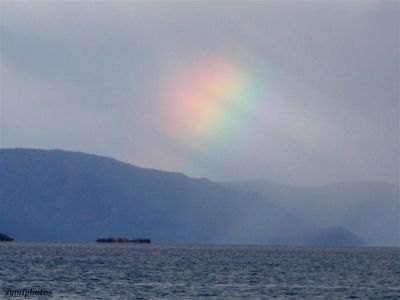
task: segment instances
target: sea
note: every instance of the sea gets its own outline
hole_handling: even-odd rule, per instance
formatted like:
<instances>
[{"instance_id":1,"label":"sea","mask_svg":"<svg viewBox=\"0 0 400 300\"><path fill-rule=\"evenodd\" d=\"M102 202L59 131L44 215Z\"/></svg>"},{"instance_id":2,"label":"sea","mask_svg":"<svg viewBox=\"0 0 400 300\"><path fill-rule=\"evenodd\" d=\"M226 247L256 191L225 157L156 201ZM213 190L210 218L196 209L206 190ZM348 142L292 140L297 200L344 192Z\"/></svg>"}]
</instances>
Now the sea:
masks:
<instances>
[{"instance_id":1,"label":"sea","mask_svg":"<svg viewBox=\"0 0 400 300\"><path fill-rule=\"evenodd\" d=\"M0 244L0 299L275 299L400 299L400 248L329 248L254 246L189 246L117 244L35 244L10 242Z\"/></svg>"}]
</instances>

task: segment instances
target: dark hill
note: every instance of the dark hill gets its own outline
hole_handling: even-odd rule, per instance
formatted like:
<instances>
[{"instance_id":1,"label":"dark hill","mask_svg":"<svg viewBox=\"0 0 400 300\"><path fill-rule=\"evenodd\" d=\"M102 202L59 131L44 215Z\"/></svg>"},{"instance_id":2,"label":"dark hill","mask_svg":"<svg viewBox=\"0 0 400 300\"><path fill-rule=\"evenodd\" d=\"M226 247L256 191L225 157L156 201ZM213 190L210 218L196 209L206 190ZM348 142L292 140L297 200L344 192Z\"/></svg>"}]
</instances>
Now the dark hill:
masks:
<instances>
[{"instance_id":1,"label":"dark hill","mask_svg":"<svg viewBox=\"0 0 400 300\"><path fill-rule=\"evenodd\" d=\"M105 157L57 150L0 149L0 228L21 241L91 242L100 236L122 236L151 238L155 243L237 243L260 244L268 242L272 237L300 233L313 229L313 225L288 213L263 197L251 192L233 190L204 179L193 179L181 174L140 168Z\"/></svg>"},{"instance_id":2,"label":"dark hill","mask_svg":"<svg viewBox=\"0 0 400 300\"><path fill-rule=\"evenodd\" d=\"M14 239L4 234L0 233L0 242L3 241L14 241Z\"/></svg>"}]
</instances>

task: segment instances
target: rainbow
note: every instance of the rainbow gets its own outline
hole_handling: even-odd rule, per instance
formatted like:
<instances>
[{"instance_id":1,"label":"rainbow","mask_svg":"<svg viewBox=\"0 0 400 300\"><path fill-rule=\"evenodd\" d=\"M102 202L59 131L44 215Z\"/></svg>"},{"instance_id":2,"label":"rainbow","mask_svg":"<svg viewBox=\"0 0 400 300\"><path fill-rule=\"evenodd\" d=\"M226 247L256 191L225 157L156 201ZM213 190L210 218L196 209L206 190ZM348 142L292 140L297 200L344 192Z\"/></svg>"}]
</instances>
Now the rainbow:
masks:
<instances>
[{"instance_id":1,"label":"rainbow","mask_svg":"<svg viewBox=\"0 0 400 300\"><path fill-rule=\"evenodd\" d=\"M218 146L223 146L230 142L234 141L241 130L247 123L251 122L252 114L264 100L265 86L261 76L256 76L246 68L222 58L209 58L194 65L177 76L169 88L169 96L167 101L170 132L173 137L188 147L201 151L208 151Z\"/></svg>"}]
</instances>

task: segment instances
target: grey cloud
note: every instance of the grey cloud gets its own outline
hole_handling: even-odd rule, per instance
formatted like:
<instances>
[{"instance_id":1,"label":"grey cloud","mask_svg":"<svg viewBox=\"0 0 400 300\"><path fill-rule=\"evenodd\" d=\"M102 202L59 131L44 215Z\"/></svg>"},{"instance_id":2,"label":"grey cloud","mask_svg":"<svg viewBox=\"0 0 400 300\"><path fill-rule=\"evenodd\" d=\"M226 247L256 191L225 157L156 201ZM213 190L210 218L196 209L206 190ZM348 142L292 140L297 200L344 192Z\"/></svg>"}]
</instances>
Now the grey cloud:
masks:
<instances>
[{"instance_id":1,"label":"grey cloud","mask_svg":"<svg viewBox=\"0 0 400 300\"><path fill-rule=\"evenodd\" d=\"M261 178L292 183L323 183L350 180L378 180L398 182L399 178L399 48L398 1L335 1L203 2L46 2L2 1L1 40L2 85L1 147L23 146L72 149L108 155L140 165L182 171L194 176L205 176L220 180ZM224 56L261 71L273 94L282 96L265 100L271 115L260 112L244 129L237 145L225 145L220 153L195 153L165 133L168 120L165 115L164 85L172 74L209 55Z\"/></svg>"}]
</instances>

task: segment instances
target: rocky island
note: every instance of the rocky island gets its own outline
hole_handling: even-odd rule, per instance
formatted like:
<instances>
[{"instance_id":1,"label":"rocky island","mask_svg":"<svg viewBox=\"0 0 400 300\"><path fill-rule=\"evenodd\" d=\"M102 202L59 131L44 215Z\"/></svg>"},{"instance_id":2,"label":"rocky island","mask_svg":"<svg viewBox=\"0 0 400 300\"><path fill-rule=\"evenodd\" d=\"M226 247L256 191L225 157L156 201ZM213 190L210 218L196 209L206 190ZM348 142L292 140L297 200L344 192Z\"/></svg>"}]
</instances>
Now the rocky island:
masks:
<instances>
[{"instance_id":1,"label":"rocky island","mask_svg":"<svg viewBox=\"0 0 400 300\"><path fill-rule=\"evenodd\" d=\"M14 239L4 234L0 233L0 242L4 241L8 242L10 241L14 241Z\"/></svg>"},{"instance_id":2,"label":"rocky island","mask_svg":"<svg viewBox=\"0 0 400 300\"><path fill-rule=\"evenodd\" d=\"M136 239L117 238L101 238L96 240L97 243L137 243L150 244L152 240L148 239L142 239L144 238Z\"/></svg>"}]
</instances>

